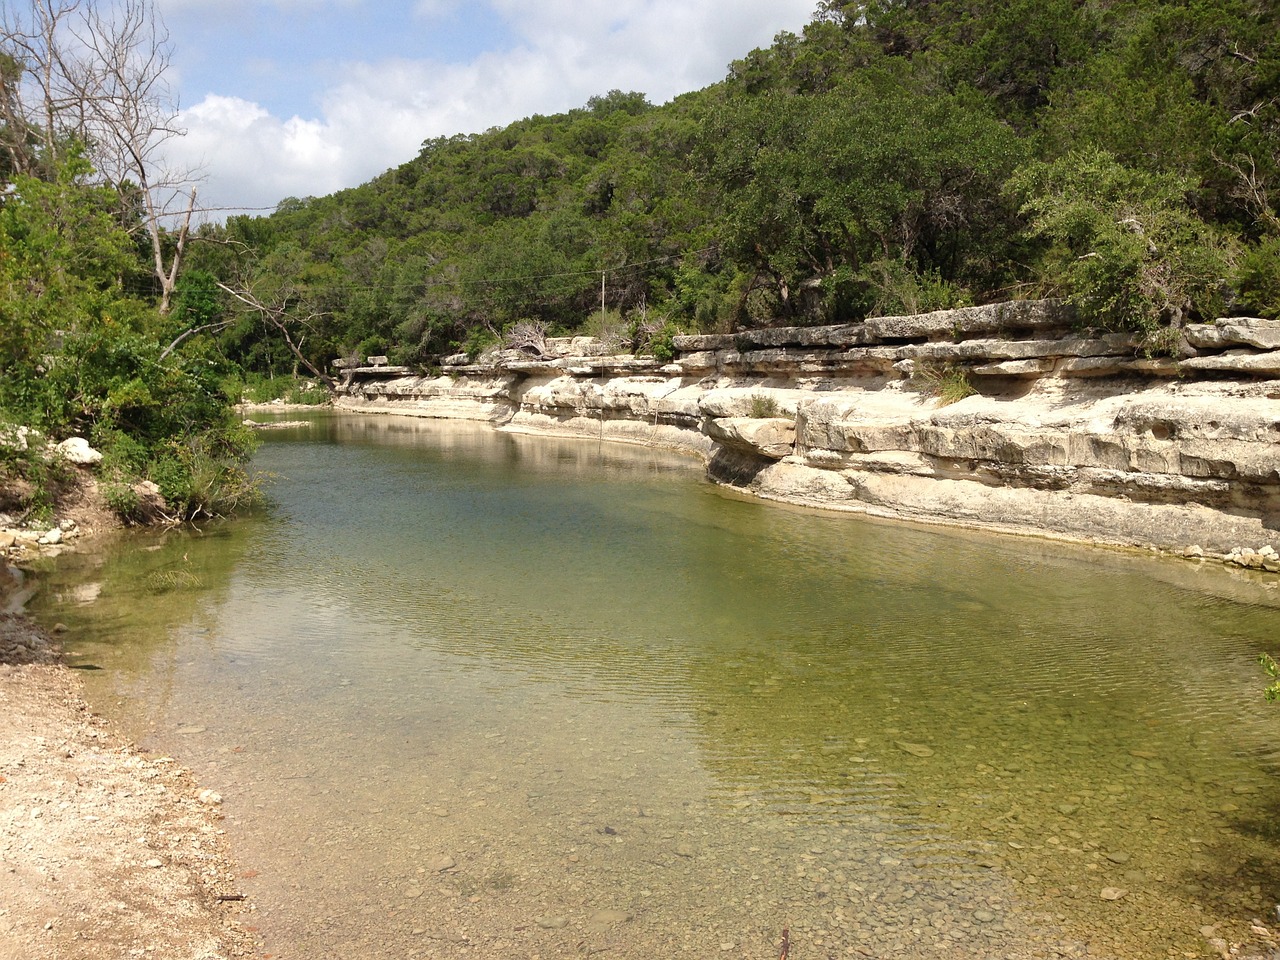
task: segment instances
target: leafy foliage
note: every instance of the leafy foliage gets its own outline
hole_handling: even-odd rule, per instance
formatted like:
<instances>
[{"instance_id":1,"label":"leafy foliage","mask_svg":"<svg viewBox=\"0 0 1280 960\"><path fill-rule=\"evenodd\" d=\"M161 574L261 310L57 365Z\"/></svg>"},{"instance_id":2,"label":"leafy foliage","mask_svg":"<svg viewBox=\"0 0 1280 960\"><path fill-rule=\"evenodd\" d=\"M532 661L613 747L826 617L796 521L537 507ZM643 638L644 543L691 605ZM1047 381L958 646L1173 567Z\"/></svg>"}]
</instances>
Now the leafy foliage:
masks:
<instances>
[{"instance_id":1,"label":"leafy foliage","mask_svg":"<svg viewBox=\"0 0 1280 960\"><path fill-rule=\"evenodd\" d=\"M728 331L741 326L849 321L876 314L913 312L1055 291L1071 296L1088 322L1142 333L1157 344L1172 325L1226 311L1278 314L1280 220L1273 201L1280 161L1280 11L1257 0L1121 0L1105 4L1044 0L978 5L962 0L823 0L802 34L785 33L730 66L726 81L655 108L637 93L611 92L563 115L534 117L482 133L429 140L415 158L360 187L323 198L290 199L268 218L235 218L205 238L232 243L194 247L190 256L225 281L234 276L287 289L302 314L314 317L303 349L315 364L359 352L385 352L409 364L461 349L473 354L516 321L538 322L552 335L580 331L603 307L630 325ZM243 321L220 335L226 357L261 372L286 372L295 362L264 327Z\"/></svg>"},{"instance_id":2,"label":"leafy foliage","mask_svg":"<svg viewBox=\"0 0 1280 960\"><path fill-rule=\"evenodd\" d=\"M1233 265L1233 249L1223 232L1196 216L1185 198L1191 184L1180 177L1144 172L1122 165L1107 152L1074 152L1052 162L1038 162L1025 167L1009 183L1010 191L1024 200L1021 212L1028 217L1030 234L1050 243L1044 255L1047 284L1062 286L1086 319L1114 329L1137 329L1153 337L1161 327L1181 324L1185 319L1211 317L1225 309L1225 286Z\"/></svg>"},{"instance_id":3,"label":"leafy foliage","mask_svg":"<svg viewBox=\"0 0 1280 960\"><path fill-rule=\"evenodd\" d=\"M250 499L252 486L241 468L252 440L233 420L228 397L220 389L227 365L196 348L164 357L160 341L171 331L174 318L161 316L155 305L127 296L124 283L138 263L136 251L112 210L113 190L92 184L90 167L78 157L54 168L49 179L17 175L0 202L0 362L7 374L0 381L0 419L37 426L53 441L75 434L88 437L106 455L104 474L113 503L126 516L137 505L128 490L136 480L167 478L161 485L174 516L191 517L217 512Z\"/></svg>"},{"instance_id":4,"label":"leafy foliage","mask_svg":"<svg viewBox=\"0 0 1280 960\"><path fill-rule=\"evenodd\" d=\"M1259 662L1270 681L1264 691L1264 697L1269 702L1280 700L1280 665L1268 654L1260 654Z\"/></svg>"}]
</instances>

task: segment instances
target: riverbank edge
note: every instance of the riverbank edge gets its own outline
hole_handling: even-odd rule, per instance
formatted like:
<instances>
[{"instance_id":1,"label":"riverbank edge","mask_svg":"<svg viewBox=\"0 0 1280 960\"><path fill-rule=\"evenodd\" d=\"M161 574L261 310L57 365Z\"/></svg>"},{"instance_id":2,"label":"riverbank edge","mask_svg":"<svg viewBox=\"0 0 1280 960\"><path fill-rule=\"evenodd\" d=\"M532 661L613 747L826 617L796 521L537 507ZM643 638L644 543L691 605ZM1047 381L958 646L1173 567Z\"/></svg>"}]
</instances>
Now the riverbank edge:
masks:
<instances>
[{"instance_id":1,"label":"riverbank edge","mask_svg":"<svg viewBox=\"0 0 1280 960\"><path fill-rule=\"evenodd\" d=\"M24 612L38 582L22 568L56 561L62 553L99 551L123 526L104 501L91 468L75 466L61 489L50 528L64 532L54 543L37 531L7 529L0 551L0 859L8 869L0 873L0 960L45 956L75 956L84 960L111 960L136 953L213 960L254 956L258 945L240 921L253 906L237 899L235 859L220 824L221 798L203 788L192 773L169 757L150 757L86 704L83 678L64 657L57 639L65 628L59 623L47 630Z\"/></svg>"},{"instance_id":2,"label":"riverbank edge","mask_svg":"<svg viewBox=\"0 0 1280 960\"><path fill-rule=\"evenodd\" d=\"M1215 562L1267 575L1265 556L1245 547L1216 551L1195 544L1193 532L1229 525L1221 513L1196 506L1163 508L1090 498L1113 510L1109 517L1099 516L1097 533L1091 535L1031 526L1025 522L970 518L929 511L942 503L924 495L913 511L822 495L830 474L796 463L764 463L738 456L697 430L625 420L600 420L590 417L562 419L546 415L513 413L506 417L494 417L492 409L476 407L473 416L462 415L454 404L446 413L425 404L378 400L368 401L339 396L330 409L339 414L371 416L405 416L419 419L469 422L505 433L561 439L617 443L650 448L698 458L705 465L709 481L750 498L783 505L873 518L879 520L1083 545L1125 552L1178 558L1195 563ZM1012 517L1043 518L1051 512L1080 513L1080 495L1028 489L992 492L965 487L961 500L985 493L1008 501L1002 507ZM1173 547L1110 534L1125 527L1123 513L1167 515L1169 527L1187 527L1186 520L1193 520L1186 546ZM1257 526L1246 522L1233 532L1239 544L1256 543ZM922 484L927 494L938 493L935 479Z\"/></svg>"},{"instance_id":3,"label":"riverbank edge","mask_svg":"<svg viewBox=\"0 0 1280 960\"><path fill-rule=\"evenodd\" d=\"M221 796L202 788L192 773L169 757L149 757L86 705L82 680L64 658L54 638L25 614L11 611L0 614L0 855L7 869L0 873L0 959L59 956L98 960L145 954L215 960L255 956L259 947L242 922L252 908L237 891L236 867L221 821ZM12 593L12 577L0 586L0 601Z\"/></svg>"},{"instance_id":4,"label":"riverbank edge","mask_svg":"<svg viewBox=\"0 0 1280 960\"><path fill-rule=\"evenodd\" d=\"M675 336L665 357L618 352L622 344L585 337L550 338L478 356L444 356L429 374L387 365L385 357L333 363L341 378L334 404L340 410L486 422L503 431L626 442L698 454L712 481L764 500L882 518L1221 561L1265 573L1280 573L1280 320L1235 317L1181 327L1163 355L1153 356L1139 336L1084 328L1069 304L1054 300L1009 302L821 327L769 327L722 334Z\"/></svg>"}]
</instances>

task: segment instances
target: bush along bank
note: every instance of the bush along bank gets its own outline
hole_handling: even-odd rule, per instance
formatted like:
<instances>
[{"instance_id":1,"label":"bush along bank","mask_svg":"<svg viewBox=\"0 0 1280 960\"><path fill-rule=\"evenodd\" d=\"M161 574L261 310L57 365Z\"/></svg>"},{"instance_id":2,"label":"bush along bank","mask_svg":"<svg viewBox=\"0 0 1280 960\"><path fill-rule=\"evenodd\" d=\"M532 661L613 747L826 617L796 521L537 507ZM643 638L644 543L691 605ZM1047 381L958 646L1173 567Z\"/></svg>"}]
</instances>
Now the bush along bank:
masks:
<instances>
[{"instance_id":1,"label":"bush along bank","mask_svg":"<svg viewBox=\"0 0 1280 960\"><path fill-rule=\"evenodd\" d=\"M166 481L167 487L134 471L127 464L111 460L79 436L54 443L32 428L7 426L0 430L0 556L20 561L35 554L56 554L76 540L125 525L167 523L218 516L251 506L261 499L260 483L243 469L241 453L231 462L213 460L196 441L169 461L159 461L151 467L152 474Z\"/></svg>"}]
</instances>

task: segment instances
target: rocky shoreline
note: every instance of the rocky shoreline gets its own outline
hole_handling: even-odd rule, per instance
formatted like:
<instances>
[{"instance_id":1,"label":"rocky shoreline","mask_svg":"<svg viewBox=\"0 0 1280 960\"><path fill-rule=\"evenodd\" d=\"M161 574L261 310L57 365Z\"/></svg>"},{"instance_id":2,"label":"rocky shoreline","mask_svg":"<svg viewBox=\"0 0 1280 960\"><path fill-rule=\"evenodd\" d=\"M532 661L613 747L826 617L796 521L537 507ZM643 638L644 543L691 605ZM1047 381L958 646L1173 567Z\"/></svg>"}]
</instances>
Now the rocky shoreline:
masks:
<instances>
[{"instance_id":1,"label":"rocky shoreline","mask_svg":"<svg viewBox=\"0 0 1280 960\"><path fill-rule=\"evenodd\" d=\"M187 957L196 960L223 960L254 955L254 942L237 918L244 911L220 823L219 798L196 784L170 757L144 757L90 713L81 696L79 679L60 661L51 638L25 617L0 613L0 859L7 869L0 871L0 960L52 957L109 960L130 956Z\"/></svg>"},{"instance_id":2,"label":"rocky shoreline","mask_svg":"<svg viewBox=\"0 0 1280 960\"><path fill-rule=\"evenodd\" d=\"M640 443L691 452L705 459L711 479L766 499L892 518L1167 552L1277 573L1280 561L1280 322L1236 317L1182 328L1172 356L1145 356L1135 335L1081 332L1068 308L1056 301L1023 301L837 326L771 328L734 334L675 337L670 361L626 354L591 338L551 338L533 348L443 358L439 376L423 376L379 362L346 368L335 406L343 410L484 421L505 430Z\"/></svg>"},{"instance_id":3,"label":"rocky shoreline","mask_svg":"<svg viewBox=\"0 0 1280 960\"><path fill-rule=\"evenodd\" d=\"M0 863L0 960L52 957L110 960L128 956L187 957L197 960L227 960L255 955L254 941L237 919L253 906L242 902L221 823L220 800L170 758L145 756L89 711L83 699L81 678L62 660L55 637L20 613L35 586L17 565L52 559L65 550L90 550L120 524L102 500L90 469L74 465L56 505L56 517L32 529L0 514Z\"/></svg>"}]
</instances>

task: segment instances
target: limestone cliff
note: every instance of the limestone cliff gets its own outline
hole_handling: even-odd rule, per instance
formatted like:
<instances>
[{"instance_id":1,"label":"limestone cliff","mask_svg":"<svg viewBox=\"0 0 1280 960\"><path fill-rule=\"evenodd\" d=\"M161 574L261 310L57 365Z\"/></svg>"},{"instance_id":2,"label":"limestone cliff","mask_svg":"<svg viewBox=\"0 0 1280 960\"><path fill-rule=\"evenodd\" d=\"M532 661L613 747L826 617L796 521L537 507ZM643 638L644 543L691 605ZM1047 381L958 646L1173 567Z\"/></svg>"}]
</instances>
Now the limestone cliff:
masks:
<instances>
[{"instance_id":1,"label":"limestone cliff","mask_svg":"<svg viewBox=\"0 0 1280 960\"><path fill-rule=\"evenodd\" d=\"M734 334L676 337L672 363L615 353L590 338L549 339L540 354L506 351L471 362L461 355L445 359L440 377L423 377L385 366L348 369L339 400L340 408L489 421L505 429L646 443L695 452L706 459L711 477L763 497L807 505L1099 542L1228 555L1244 564L1280 570L1274 551L1280 544L1280 321L1232 318L1182 329L1175 357L1146 357L1128 334L1091 335L1076 330L1069 310L1052 301L1026 301L835 326L772 328ZM936 394L946 384L975 392L950 404Z\"/></svg>"}]
</instances>

